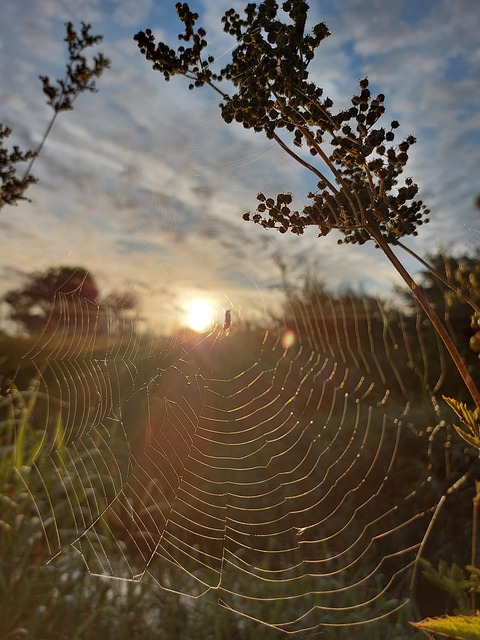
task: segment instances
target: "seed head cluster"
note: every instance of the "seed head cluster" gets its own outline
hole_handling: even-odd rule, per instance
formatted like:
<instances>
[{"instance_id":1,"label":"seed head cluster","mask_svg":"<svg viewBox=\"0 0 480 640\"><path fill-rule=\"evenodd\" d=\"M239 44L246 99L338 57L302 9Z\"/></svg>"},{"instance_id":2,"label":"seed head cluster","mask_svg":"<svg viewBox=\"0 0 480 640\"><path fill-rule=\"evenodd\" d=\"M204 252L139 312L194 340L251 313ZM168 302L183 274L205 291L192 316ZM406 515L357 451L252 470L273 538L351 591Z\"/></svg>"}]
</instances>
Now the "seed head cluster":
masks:
<instances>
[{"instance_id":1,"label":"seed head cluster","mask_svg":"<svg viewBox=\"0 0 480 640\"><path fill-rule=\"evenodd\" d=\"M95 80L110 66L110 61L100 53L94 55L91 64L83 54L85 49L101 42L103 38L101 35L94 35L90 33L91 25L82 22L79 34L72 23L68 22L66 26L66 35L64 40L67 44L68 52L68 60L65 77L53 84L47 76L39 76L44 92L48 99L47 104L52 107L54 113L37 151L29 150L24 152L16 145L11 151L4 147L4 140L10 136L12 132L10 128L0 123L0 209L6 205L15 205L21 200L28 200L24 194L30 185L38 181L31 174L32 166L40 151L58 113L73 109L74 102L79 95L85 91L96 92ZM22 177L19 177L18 163L28 162L27 167L24 171Z\"/></svg>"},{"instance_id":2,"label":"seed head cluster","mask_svg":"<svg viewBox=\"0 0 480 640\"><path fill-rule=\"evenodd\" d=\"M368 78L362 79L348 109L335 110L331 99L323 95L323 89L309 79L309 67L320 45L330 33L324 22L307 29L308 5L304 0L292 0L279 4L273 0L265 0L258 4L248 3L242 16L232 8L222 17L223 29L239 43L232 52L230 61L221 71L213 72L214 57L203 55L207 45L205 29L196 26L199 16L190 10L187 3L177 3L176 10L185 30L177 37L184 42L176 51L164 43L157 44L150 28L134 36L140 51L168 81L172 75L183 75L191 80L190 89L208 85L221 96L221 115L226 123L237 122L272 139L317 177L316 190L307 196L309 203L300 211L291 210L292 195L283 193L273 199L259 193L256 213L246 213L243 217L268 228L302 234L306 227L316 227L320 237L335 229L345 236L339 242L360 243L380 237L393 244L404 235L416 235L418 226L428 221L428 211L422 201L416 199L418 188L410 177L399 182L416 138L409 136L397 141L398 122L394 120L387 126L378 124L385 112L385 95L371 93ZM219 88L227 80L233 90L228 93ZM301 148L308 150L310 157L308 162Z\"/></svg>"},{"instance_id":3,"label":"seed head cluster","mask_svg":"<svg viewBox=\"0 0 480 640\"><path fill-rule=\"evenodd\" d=\"M64 40L67 44L69 56L69 61L66 66L66 74L64 79L57 80L56 85L52 84L48 76L40 76L44 92L48 99L47 103L53 108L56 113L73 109L73 103L80 94L86 91L91 92L97 92L95 79L101 76L104 70L110 67L110 61L101 53L96 54L90 63L83 54L84 50L101 42L103 37L99 35L94 36L90 34L91 25L82 22L80 34L76 31L72 22L67 22L66 27L66 36Z\"/></svg>"}]
</instances>

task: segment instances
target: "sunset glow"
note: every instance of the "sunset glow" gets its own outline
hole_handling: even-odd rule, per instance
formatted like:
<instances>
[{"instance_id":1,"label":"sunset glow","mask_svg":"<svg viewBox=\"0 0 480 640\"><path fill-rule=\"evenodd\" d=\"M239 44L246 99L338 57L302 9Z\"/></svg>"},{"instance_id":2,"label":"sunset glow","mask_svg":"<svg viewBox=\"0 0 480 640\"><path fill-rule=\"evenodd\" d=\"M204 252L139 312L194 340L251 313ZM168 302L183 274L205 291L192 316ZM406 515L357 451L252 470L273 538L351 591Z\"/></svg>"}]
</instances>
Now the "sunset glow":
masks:
<instances>
[{"instance_id":1,"label":"sunset glow","mask_svg":"<svg viewBox=\"0 0 480 640\"><path fill-rule=\"evenodd\" d=\"M197 332L201 332L212 326L215 318L215 314L213 306L207 301L203 299L194 299L187 304L186 311L186 322L187 326Z\"/></svg>"}]
</instances>

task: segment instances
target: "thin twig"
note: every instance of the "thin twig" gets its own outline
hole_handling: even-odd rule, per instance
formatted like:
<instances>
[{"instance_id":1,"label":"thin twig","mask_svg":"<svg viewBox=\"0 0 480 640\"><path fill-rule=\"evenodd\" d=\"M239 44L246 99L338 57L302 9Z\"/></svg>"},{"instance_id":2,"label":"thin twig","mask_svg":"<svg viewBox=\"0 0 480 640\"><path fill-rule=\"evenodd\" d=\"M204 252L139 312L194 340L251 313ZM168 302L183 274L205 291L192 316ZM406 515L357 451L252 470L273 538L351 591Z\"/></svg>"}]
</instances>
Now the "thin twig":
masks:
<instances>
[{"instance_id":1,"label":"thin twig","mask_svg":"<svg viewBox=\"0 0 480 640\"><path fill-rule=\"evenodd\" d=\"M22 180L26 180L30 174L33 166L36 160L40 154L47 138L54 124L56 119L59 112L55 111L53 116L49 123L41 141L34 155L27 166L24 174Z\"/></svg>"},{"instance_id":2,"label":"thin twig","mask_svg":"<svg viewBox=\"0 0 480 640\"><path fill-rule=\"evenodd\" d=\"M374 224L368 223L365 228L371 236L377 243L396 270L410 288L413 294L427 316L432 323L437 333L447 349L469 392L477 407L480 407L480 393L464 361L452 339L442 322L428 301L424 293L414 280L394 253L388 243Z\"/></svg>"},{"instance_id":3,"label":"thin twig","mask_svg":"<svg viewBox=\"0 0 480 640\"><path fill-rule=\"evenodd\" d=\"M480 314L480 307L471 299L465 296L433 267L412 250L401 242L397 241L397 245L418 261L424 268L430 272L432 276L442 283L456 295L462 298L466 304L467 304L476 312Z\"/></svg>"}]
</instances>

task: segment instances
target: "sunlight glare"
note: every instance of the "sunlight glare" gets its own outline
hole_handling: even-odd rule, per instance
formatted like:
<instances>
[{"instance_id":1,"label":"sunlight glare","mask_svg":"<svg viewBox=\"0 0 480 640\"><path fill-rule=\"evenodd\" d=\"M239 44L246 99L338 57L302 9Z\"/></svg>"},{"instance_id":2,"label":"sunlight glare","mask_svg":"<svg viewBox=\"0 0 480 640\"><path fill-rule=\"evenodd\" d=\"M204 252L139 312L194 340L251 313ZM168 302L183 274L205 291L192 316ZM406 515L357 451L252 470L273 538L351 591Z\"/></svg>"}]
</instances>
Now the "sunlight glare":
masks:
<instances>
[{"instance_id":1,"label":"sunlight glare","mask_svg":"<svg viewBox=\"0 0 480 640\"><path fill-rule=\"evenodd\" d=\"M214 323L214 310L211 304L207 301L203 299L195 299L190 302L187 307L186 318L186 325L195 331L201 332L212 326Z\"/></svg>"}]
</instances>

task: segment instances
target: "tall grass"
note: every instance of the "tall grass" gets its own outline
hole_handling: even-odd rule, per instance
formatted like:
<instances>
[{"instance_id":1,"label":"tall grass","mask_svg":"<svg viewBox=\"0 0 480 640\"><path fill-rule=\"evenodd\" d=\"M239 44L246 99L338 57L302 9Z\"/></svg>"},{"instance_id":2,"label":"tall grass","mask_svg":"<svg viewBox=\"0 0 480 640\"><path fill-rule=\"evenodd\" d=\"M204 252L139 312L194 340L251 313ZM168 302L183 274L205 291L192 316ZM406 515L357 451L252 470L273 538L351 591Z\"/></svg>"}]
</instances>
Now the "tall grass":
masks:
<instances>
[{"instance_id":1,"label":"tall grass","mask_svg":"<svg viewBox=\"0 0 480 640\"><path fill-rule=\"evenodd\" d=\"M21 638L62 640L131 639L170 640L192 638L219 640L226 638L245 640L261 635L266 640L275 640L286 636L274 627L259 627L258 622L219 605L225 594L215 590L196 600L161 588L147 574L141 582L120 581L91 575L81 555L72 547L66 547L52 559L52 550L46 542L51 536L50 527L71 527L71 506L57 486L60 481L54 465L45 464L54 446L59 467L65 442L60 407L51 418L57 427L55 443L47 442L44 430L35 425L45 423L37 414L44 411L40 383L36 379L23 393L12 385L9 394L0 398L0 613L0 636L10 640ZM406 635L407 610L403 609L396 620L391 618L368 626L368 638L378 640L414 637L414 632ZM274 617L279 606L292 620L297 615L295 600L267 602L273 594L267 582L257 589L259 617L264 617L259 608L269 606ZM186 574L182 576L164 561L163 570L166 583L174 583L175 591L194 592L193 579ZM44 506L38 503L38 495L49 495L54 500L63 500L65 504L55 504L56 522L39 518ZM364 631L347 628L325 627L323 637L327 639L349 638ZM232 588L239 593L245 593L249 575L239 576ZM386 597L369 611L372 617L393 605ZM341 581L333 580L331 587L341 587ZM344 623L351 622L346 614Z\"/></svg>"}]
</instances>

